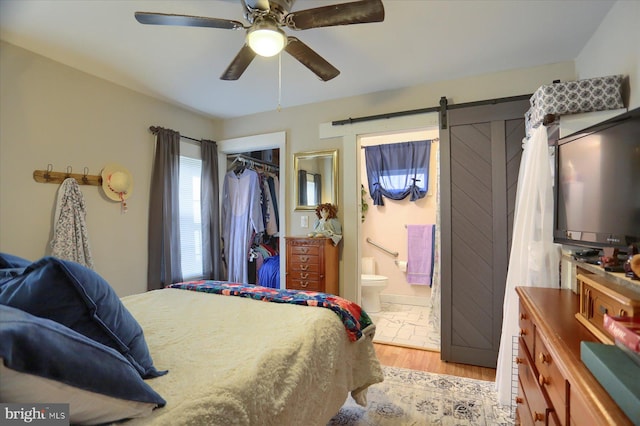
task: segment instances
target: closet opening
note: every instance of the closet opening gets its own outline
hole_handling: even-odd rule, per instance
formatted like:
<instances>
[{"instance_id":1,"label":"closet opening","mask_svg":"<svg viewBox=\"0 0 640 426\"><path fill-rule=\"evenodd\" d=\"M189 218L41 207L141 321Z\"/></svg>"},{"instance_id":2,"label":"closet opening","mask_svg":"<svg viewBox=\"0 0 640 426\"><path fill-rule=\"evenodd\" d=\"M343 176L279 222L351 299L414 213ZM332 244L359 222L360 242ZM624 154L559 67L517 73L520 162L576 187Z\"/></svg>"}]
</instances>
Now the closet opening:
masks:
<instances>
[{"instance_id":1,"label":"closet opening","mask_svg":"<svg viewBox=\"0 0 640 426\"><path fill-rule=\"evenodd\" d=\"M276 148L227 154L226 159L226 172L222 181L221 228L223 239L223 257L227 270L227 279L232 282L259 285L272 288L280 288L280 230L282 225L280 221L281 200L280 187L280 149Z\"/></svg>"}]
</instances>

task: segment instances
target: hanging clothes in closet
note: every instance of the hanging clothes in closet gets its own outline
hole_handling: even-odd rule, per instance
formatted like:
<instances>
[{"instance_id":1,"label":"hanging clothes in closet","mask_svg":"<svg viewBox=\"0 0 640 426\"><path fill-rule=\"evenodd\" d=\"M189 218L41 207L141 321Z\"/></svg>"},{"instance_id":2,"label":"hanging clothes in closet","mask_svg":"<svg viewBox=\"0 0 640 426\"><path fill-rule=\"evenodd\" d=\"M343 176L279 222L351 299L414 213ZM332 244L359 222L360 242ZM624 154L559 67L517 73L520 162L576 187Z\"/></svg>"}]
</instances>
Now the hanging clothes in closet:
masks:
<instances>
[{"instance_id":1,"label":"hanging clothes in closet","mask_svg":"<svg viewBox=\"0 0 640 426\"><path fill-rule=\"evenodd\" d=\"M227 265L229 281L258 284L268 287L279 288L279 269L274 271L274 265L279 265L279 261L270 258L278 256L279 217L278 219L279 182L277 174L272 171L272 167L264 165L260 162L243 158L237 156L226 175L223 187L223 236L225 243L225 258ZM264 264L269 264L269 274L259 273Z\"/></svg>"},{"instance_id":2,"label":"hanging clothes in closet","mask_svg":"<svg viewBox=\"0 0 640 426\"><path fill-rule=\"evenodd\" d=\"M260 180L258 173L251 169L242 167L236 170L231 170L226 173L223 184L222 222L223 226L223 240L225 260L227 264L227 280L233 282L248 283L248 272L247 259L254 235L264 231L264 223L262 215Z\"/></svg>"}]
</instances>

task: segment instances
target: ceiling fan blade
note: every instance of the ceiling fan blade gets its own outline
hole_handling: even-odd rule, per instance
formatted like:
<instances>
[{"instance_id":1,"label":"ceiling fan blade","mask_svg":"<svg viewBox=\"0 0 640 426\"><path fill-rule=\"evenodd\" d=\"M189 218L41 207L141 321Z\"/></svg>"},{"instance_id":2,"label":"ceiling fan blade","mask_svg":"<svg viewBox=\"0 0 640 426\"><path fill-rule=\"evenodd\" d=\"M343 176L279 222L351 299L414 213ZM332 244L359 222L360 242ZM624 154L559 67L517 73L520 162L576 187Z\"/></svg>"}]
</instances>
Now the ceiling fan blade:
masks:
<instances>
[{"instance_id":1,"label":"ceiling fan blade","mask_svg":"<svg viewBox=\"0 0 640 426\"><path fill-rule=\"evenodd\" d=\"M285 48L286 52L288 53L318 76L321 80L326 81L330 80L340 74L340 71L328 62L309 47L298 39L294 37L288 36L288 42Z\"/></svg>"},{"instance_id":2,"label":"ceiling fan blade","mask_svg":"<svg viewBox=\"0 0 640 426\"><path fill-rule=\"evenodd\" d=\"M203 27L226 29L231 29L235 30L240 29L246 29L242 22L232 20L185 15L144 12L135 12L135 19L140 23L154 25L169 25L180 26Z\"/></svg>"},{"instance_id":3,"label":"ceiling fan blade","mask_svg":"<svg viewBox=\"0 0 640 426\"><path fill-rule=\"evenodd\" d=\"M243 73L252 61L256 55L254 51L247 45L245 44L236 56L222 75L219 79L226 80L238 80Z\"/></svg>"},{"instance_id":4,"label":"ceiling fan blade","mask_svg":"<svg viewBox=\"0 0 640 426\"><path fill-rule=\"evenodd\" d=\"M381 0L362 0L352 2L314 8L290 13L285 16L285 23L290 29L299 30L322 27L363 23L380 22L384 20L385 13L383 5Z\"/></svg>"}]
</instances>

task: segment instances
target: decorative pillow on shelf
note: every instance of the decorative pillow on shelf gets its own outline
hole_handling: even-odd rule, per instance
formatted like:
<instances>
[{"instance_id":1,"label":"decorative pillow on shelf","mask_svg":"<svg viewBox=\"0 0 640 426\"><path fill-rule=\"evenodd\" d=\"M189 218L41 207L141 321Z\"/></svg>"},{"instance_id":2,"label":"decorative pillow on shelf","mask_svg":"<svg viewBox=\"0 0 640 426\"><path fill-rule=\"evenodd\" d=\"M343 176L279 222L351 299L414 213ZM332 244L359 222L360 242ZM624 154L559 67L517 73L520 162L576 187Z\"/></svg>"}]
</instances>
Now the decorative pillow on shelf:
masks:
<instances>
[{"instance_id":1,"label":"decorative pillow on shelf","mask_svg":"<svg viewBox=\"0 0 640 426\"><path fill-rule=\"evenodd\" d=\"M105 280L94 271L77 263L50 257L45 257L28 266L21 275L8 279L3 279L0 288L0 303L20 309L39 317L50 319L68 327L87 337L117 350L132 364L143 378L151 378L166 374L166 371L159 371L155 368L145 340L142 328L121 302L115 292Z\"/></svg>"},{"instance_id":2,"label":"decorative pillow on shelf","mask_svg":"<svg viewBox=\"0 0 640 426\"><path fill-rule=\"evenodd\" d=\"M33 403L46 401L52 403L70 403L70 423L93 424L106 423L128 418L147 416L154 408L165 406L165 400L144 382L135 368L116 350L96 342L52 320L38 317L12 307L0 305L0 376L0 400L5 403Z\"/></svg>"}]
</instances>

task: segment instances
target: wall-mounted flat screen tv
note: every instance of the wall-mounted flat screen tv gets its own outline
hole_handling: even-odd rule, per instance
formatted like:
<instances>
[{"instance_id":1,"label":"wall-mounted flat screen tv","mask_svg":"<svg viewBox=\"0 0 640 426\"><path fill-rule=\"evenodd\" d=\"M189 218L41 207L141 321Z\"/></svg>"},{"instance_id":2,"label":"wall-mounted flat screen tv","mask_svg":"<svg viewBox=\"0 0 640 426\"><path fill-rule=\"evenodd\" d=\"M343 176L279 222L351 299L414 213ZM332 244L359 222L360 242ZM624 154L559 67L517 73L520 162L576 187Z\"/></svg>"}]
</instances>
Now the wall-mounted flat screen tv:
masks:
<instances>
[{"instance_id":1,"label":"wall-mounted flat screen tv","mask_svg":"<svg viewBox=\"0 0 640 426\"><path fill-rule=\"evenodd\" d=\"M556 148L555 219L554 240L559 243L584 247L597 248L609 247L626 248L633 243L640 243L640 107L560 139Z\"/></svg>"}]
</instances>

